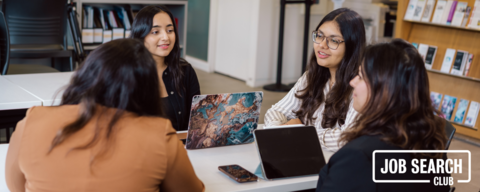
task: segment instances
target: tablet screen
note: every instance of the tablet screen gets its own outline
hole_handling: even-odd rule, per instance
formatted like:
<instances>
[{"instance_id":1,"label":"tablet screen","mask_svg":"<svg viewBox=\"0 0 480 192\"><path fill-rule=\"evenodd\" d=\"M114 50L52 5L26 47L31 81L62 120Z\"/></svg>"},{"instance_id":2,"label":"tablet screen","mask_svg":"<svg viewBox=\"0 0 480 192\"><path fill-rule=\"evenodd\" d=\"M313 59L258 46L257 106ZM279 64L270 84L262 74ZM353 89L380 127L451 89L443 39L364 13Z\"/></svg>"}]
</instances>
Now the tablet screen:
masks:
<instances>
[{"instance_id":1,"label":"tablet screen","mask_svg":"<svg viewBox=\"0 0 480 192\"><path fill-rule=\"evenodd\" d=\"M325 164L325 160L322 152L317 133L314 127L308 126L309 127L301 126L302 127L281 128L257 130L254 133L261 159L265 175L269 179L309 175L315 175L319 174L320 170Z\"/></svg>"}]
</instances>

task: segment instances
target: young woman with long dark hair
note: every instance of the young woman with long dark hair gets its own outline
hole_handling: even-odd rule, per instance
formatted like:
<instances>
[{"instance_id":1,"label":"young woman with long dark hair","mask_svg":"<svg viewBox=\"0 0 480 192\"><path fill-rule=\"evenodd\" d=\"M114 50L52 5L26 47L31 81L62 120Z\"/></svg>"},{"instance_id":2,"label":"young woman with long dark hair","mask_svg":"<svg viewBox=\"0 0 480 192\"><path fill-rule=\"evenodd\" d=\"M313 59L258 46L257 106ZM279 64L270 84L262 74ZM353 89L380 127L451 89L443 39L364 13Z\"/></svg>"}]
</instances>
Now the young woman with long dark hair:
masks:
<instances>
[{"instance_id":1,"label":"young woman with long dark hair","mask_svg":"<svg viewBox=\"0 0 480 192\"><path fill-rule=\"evenodd\" d=\"M354 122L349 130L344 132L341 136L340 142L347 142L344 146L331 157L327 165L321 168L317 191L437 191L448 191L448 186L433 186L433 177L445 178L449 174L413 174L409 167L405 174L388 175L376 174L376 180L428 180L432 183L375 183L372 179L372 166L378 168L385 167L385 162L377 160L373 166L372 161L373 150L445 150L447 139L445 131L445 120L435 115L440 113L431 104L428 78L422 57L410 43L400 39L396 39L391 42L379 44L367 47L363 61L358 74L350 83L353 88L353 107L359 112L359 116ZM420 158L437 158L444 158L442 153L417 154L413 156L409 153L383 154L384 159L404 159L408 167L413 157Z\"/></svg>"},{"instance_id":2,"label":"young woman with long dark hair","mask_svg":"<svg viewBox=\"0 0 480 192\"><path fill-rule=\"evenodd\" d=\"M359 59L366 44L366 39L364 25L361 17L355 12L346 8L341 8L333 11L325 16L312 34L314 44L314 52L308 65L307 70L304 74L286 96L268 110L265 116L265 126L301 123L307 125L312 125L316 127L322 146L325 150L336 151L340 146L337 141L341 132L345 130L350 124L357 113L350 104L352 89L349 85L349 81L356 75L359 64Z\"/></svg>"},{"instance_id":3,"label":"young woman with long dark hair","mask_svg":"<svg viewBox=\"0 0 480 192\"><path fill-rule=\"evenodd\" d=\"M157 68L157 72L160 78L160 97L165 105L164 108L167 117L171 120L173 127L177 130L187 130L189 120L191 104L193 96L200 94L200 86L195 71L189 63L180 57L181 53L178 31L173 15L165 6L157 5L151 5L145 7L139 11L134 20L132 26L131 38L139 39L144 42L146 47L151 53L156 63Z\"/></svg>"},{"instance_id":4,"label":"young woman with long dark hair","mask_svg":"<svg viewBox=\"0 0 480 192\"><path fill-rule=\"evenodd\" d=\"M159 82L154 60L142 41L131 39L120 39L103 44L90 53L85 61L74 74L69 85L63 94L60 106L52 107L34 107L28 110L26 117L18 123L15 131L12 136L6 160L6 180L10 191L141 191L202 191L204 187L202 183L196 176L183 145L178 138L169 120L165 118L161 108Z\"/></svg>"}]
</instances>

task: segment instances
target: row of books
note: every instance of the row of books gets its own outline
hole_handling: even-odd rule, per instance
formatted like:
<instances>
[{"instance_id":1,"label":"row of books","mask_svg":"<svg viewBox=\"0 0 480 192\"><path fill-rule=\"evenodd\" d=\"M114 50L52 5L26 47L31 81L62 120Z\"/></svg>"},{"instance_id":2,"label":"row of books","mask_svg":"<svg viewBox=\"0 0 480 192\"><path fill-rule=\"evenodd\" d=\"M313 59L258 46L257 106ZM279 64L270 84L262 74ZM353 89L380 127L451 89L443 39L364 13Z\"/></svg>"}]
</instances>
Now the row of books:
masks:
<instances>
[{"instance_id":1,"label":"row of books","mask_svg":"<svg viewBox=\"0 0 480 192\"><path fill-rule=\"evenodd\" d=\"M99 7L93 7L86 4L83 8L83 20L82 39L82 43L104 43L115 39L119 39L124 38L129 36L131 32L131 26L133 21L134 15L130 7L115 6L111 9L106 9Z\"/></svg>"},{"instance_id":2,"label":"row of books","mask_svg":"<svg viewBox=\"0 0 480 192\"><path fill-rule=\"evenodd\" d=\"M442 64L440 71L447 73L450 73L456 75L464 76L468 76L470 71L473 59L473 54L466 51L452 49L448 48L446 51ZM423 58L425 62L425 66L427 69L431 69L437 52L437 47L435 46L423 44L412 43L418 50L420 54Z\"/></svg>"},{"instance_id":3,"label":"row of books","mask_svg":"<svg viewBox=\"0 0 480 192\"><path fill-rule=\"evenodd\" d=\"M471 6L468 6L468 2L453 0L410 0L403 20L409 20L426 22L430 22L439 24L443 24L461 27L466 27L468 21L468 27L473 28L480 29L480 0L476 0L473 8L473 10Z\"/></svg>"},{"instance_id":4,"label":"row of books","mask_svg":"<svg viewBox=\"0 0 480 192\"><path fill-rule=\"evenodd\" d=\"M475 101L470 102L464 99L460 99L455 115L453 119L453 122L466 125L466 126L475 127L476 122L480 108L480 103ZM435 92L431 92L430 95L432 102L433 106L438 109L443 113L443 117L447 120L451 121L455 107L457 102L457 98L452 96L446 95L442 98L442 94ZM466 119L465 117L466 114Z\"/></svg>"}]
</instances>

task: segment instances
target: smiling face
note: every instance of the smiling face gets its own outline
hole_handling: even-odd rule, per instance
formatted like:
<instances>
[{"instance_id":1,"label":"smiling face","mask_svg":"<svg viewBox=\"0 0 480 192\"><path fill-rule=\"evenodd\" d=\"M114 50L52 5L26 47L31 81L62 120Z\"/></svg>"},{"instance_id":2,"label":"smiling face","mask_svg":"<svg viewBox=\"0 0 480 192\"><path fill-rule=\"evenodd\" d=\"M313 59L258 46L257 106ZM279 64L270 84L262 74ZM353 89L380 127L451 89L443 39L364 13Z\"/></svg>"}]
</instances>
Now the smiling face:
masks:
<instances>
[{"instance_id":1,"label":"smiling face","mask_svg":"<svg viewBox=\"0 0 480 192\"><path fill-rule=\"evenodd\" d=\"M344 56L345 52L345 43L340 43L336 50L331 49L327 45L327 41L325 38L320 44L314 43L314 49L318 65L328 68L338 68L338 67ZM338 24L334 21L329 21L322 24L317 31L318 33L323 35L334 40L340 41L344 41L343 37L340 31ZM332 46L331 41L329 45Z\"/></svg>"},{"instance_id":2,"label":"smiling face","mask_svg":"<svg viewBox=\"0 0 480 192\"><path fill-rule=\"evenodd\" d=\"M167 13L163 12L156 14L153 18L152 24L152 28L149 34L145 36L144 41L145 45L150 52L154 58L157 57L165 57L169 55L173 48L175 43L175 36L174 27L172 21Z\"/></svg>"},{"instance_id":3,"label":"smiling face","mask_svg":"<svg viewBox=\"0 0 480 192\"><path fill-rule=\"evenodd\" d=\"M361 112L365 106L366 103L369 96L369 90L367 84L361 71L361 67L360 66L358 75L353 79L350 81L350 85L354 88L353 93L353 106L356 111L361 113Z\"/></svg>"}]
</instances>

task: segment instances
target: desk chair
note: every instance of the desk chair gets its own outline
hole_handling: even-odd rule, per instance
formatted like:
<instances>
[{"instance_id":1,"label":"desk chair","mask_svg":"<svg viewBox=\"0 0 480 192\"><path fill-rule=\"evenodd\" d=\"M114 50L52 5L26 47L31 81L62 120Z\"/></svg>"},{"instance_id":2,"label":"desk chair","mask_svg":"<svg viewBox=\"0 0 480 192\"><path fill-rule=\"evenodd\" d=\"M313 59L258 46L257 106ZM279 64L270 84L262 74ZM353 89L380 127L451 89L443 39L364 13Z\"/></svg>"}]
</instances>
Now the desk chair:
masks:
<instances>
[{"instance_id":1,"label":"desk chair","mask_svg":"<svg viewBox=\"0 0 480 192\"><path fill-rule=\"evenodd\" d=\"M453 139L454 135L456 131L456 128L454 127L453 126L449 121L446 121L445 128L446 134L448 139L446 144L445 146L445 150L448 150L450 144L452 139Z\"/></svg>"},{"instance_id":2,"label":"desk chair","mask_svg":"<svg viewBox=\"0 0 480 192\"><path fill-rule=\"evenodd\" d=\"M66 57L70 58L70 69L73 70L73 56L72 51L67 50L66 40L67 12L67 0L45 0L41 1L21 0L3 0L2 11L4 13L5 19L8 25L8 32L10 36L10 58L52 58L52 66L54 66L54 58L61 57ZM5 68L9 68L7 63Z\"/></svg>"},{"instance_id":3,"label":"desk chair","mask_svg":"<svg viewBox=\"0 0 480 192\"><path fill-rule=\"evenodd\" d=\"M20 64L10 64L10 43L8 27L2 12L0 12L0 71L1 75L11 74L31 73L48 72L59 72L58 70L42 65Z\"/></svg>"}]
</instances>

